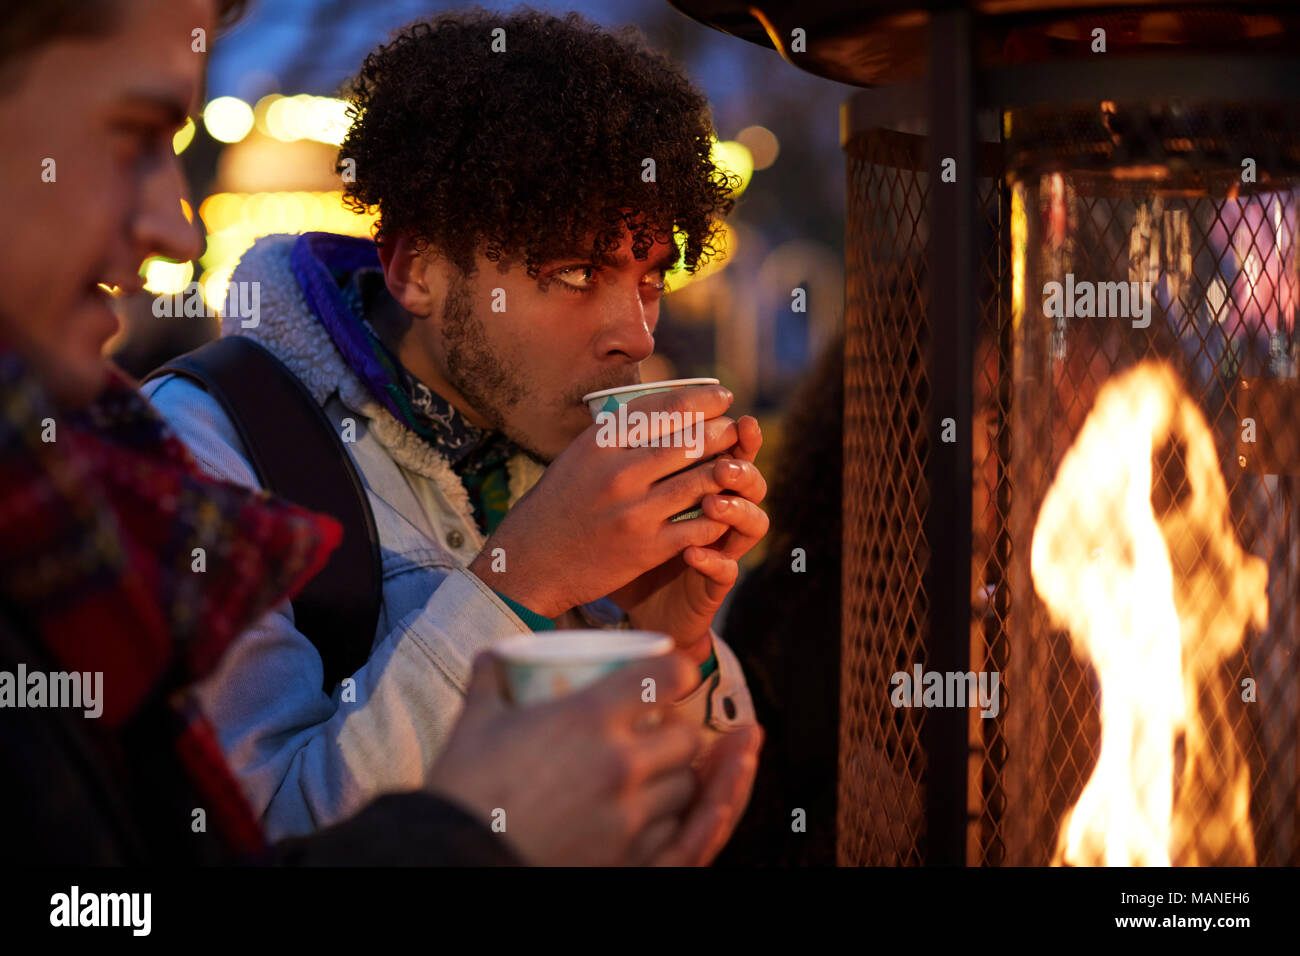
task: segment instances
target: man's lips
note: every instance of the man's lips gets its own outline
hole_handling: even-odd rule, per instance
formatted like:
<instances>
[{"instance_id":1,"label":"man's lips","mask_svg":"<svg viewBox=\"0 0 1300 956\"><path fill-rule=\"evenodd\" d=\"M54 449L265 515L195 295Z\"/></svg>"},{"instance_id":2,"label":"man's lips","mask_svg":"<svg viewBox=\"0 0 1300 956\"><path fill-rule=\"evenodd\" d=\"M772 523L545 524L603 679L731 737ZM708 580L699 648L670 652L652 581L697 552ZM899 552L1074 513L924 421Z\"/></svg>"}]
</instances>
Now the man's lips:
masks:
<instances>
[{"instance_id":1,"label":"man's lips","mask_svg":"<svg viewBox=\"0 0 1300 956\"><path fill-rule=\"evenodd\" d=\"M583 397L592 393L609 389L634 387L641 384L639 379L635 380L628 380L608 381L590 384L584 388L578 395L576 400L578 404L584 404Z\"/></svg>"}]
</instances>

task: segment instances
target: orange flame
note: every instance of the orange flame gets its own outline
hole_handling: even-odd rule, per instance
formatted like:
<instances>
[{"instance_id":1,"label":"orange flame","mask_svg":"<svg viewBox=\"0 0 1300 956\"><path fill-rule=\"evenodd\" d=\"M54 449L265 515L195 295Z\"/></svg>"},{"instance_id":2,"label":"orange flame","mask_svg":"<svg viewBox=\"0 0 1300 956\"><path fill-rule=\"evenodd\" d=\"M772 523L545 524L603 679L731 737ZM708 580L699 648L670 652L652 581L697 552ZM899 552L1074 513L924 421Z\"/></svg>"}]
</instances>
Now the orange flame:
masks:
<instances>
[{"instance_id":1,"label":"orange flame","mask_svg":"<svg viewBox=\"0 0 1300 956\"><path fill-rule=\"evenodd\" d=\"M1222 673L1222 661L1240 648L1246 626L1267 623L1267 565L1239 548L1230 526L1227 494L1209 427L1168 366L1148 361L1105 383L1039 510L1030 556L1033 581L1056 626L1068 629L1075 653L1096 668L1101 688L1101 747L1097 763L1075 806L1063 818L1053 864L1079 865L1254 864L1254 844L1249 821L1249 768L1229 722L1230 683Z\"/></svg>"}]
</instances>

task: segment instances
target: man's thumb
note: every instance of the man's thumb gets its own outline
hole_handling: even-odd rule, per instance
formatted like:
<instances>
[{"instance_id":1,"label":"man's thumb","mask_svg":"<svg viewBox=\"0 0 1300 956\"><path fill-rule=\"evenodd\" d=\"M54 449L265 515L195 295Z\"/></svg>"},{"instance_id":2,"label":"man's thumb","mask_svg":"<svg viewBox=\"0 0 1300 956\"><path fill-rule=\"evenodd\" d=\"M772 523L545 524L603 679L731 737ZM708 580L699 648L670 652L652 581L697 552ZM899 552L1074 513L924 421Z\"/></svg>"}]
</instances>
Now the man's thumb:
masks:
<instances>
[{"instance_id":1,"label":"man's thumb","mask_svg":"<svg viewBox=\"0 0 1300 956\"><path fill-rule=\"evenodd\" d=\"M489 651L484 651L477 656L473 662L470 680L466 690L466 703L465 708L467 712L495 709L505 706L504 685L504 676L501 669L501 661L497 656Z\"/></svg>"}]
</instances>

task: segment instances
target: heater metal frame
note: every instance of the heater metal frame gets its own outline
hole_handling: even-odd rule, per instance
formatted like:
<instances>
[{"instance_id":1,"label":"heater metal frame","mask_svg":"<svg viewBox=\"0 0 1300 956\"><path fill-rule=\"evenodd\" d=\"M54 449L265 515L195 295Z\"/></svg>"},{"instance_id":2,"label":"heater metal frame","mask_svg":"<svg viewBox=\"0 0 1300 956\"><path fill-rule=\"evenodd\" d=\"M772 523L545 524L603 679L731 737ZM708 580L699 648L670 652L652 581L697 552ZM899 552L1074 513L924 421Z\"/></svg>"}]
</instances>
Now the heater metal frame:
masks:
<instances>
[{"instance_id":1,"label":"heater metal frame","mask_svg":"<svg viewBox=\"0 0 1300 956\"><path fill-rule=\"evenodd\" d=\"M955 159L955 182L941 184L932 174L929 209L931 227L927 252L931 324L930 353L930 436L940 436L945 418L954 419L956 442L931 442L928 464L930 497L925 523L931 550L925 578L929 595L967 595L969 590L972 543L972 512L970 488L977 260L975 248L976 182L974 21L968 10L959 9L933 14L930 26L932 68L928 87L930 171L939 169L942 160ZM927 753L926 824L926 859L933 863L959 865L966 863L967 800L944 801L941 796L967 793L968 714L953 707L928 714L921 733ZM942 672L966 672L970 664L970 610L967 601L934 601L930 607L930 669Z\"/></svg>"},{"instance_id":2,"label":"heater metal frame","mask_svg":"<svg viewBox=\"0 0 1300 956\"><path fill-rule=\"evenodd\" d=\"M1095 103L1108 99L1264 102L1300 101L1300 58L1238 55L1111 56L1065 62L1034 62L979 71L974 61L979 18L966 8L932 12L928 25L931 69L925 81L866 89L851 96L841 107L841 146L865 133L924 120L930 184L924 215L929 227L926 261L930 320L928 433L930 438L926 475L929 492L925 528L931 558L925 572L929 628L926 640L927 668L939 671L969 671L972 612L968 600L973 548L971 494L974 478L971 454L978 313L977 182L986 145L978 134L977 119L982 112ZM926 713L920 736L926 756L924 776L925 864L966 865L972 826L978 824L969 802L970 729L966 710L940 708ZM942 184L936 174L942 158L956 159L957 181ZM950 443L936 441L946 417L957 423L957 441Z\"/></svg>"}]
</instances>

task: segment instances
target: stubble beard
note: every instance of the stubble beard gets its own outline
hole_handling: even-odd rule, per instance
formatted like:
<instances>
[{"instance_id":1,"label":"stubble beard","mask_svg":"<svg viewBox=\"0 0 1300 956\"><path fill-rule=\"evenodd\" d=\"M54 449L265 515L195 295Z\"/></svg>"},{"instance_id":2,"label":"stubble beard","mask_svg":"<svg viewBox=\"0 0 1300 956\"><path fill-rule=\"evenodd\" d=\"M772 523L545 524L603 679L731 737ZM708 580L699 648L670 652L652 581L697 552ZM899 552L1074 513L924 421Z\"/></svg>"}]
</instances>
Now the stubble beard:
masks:
<instances>
[{"instance_id":1,"label":"stubble beard","mask_svg":"<svg viewBox=\"0 0 1300 956\"><path fill-rule=\"evenodd\" d=\"M520 374L493 352L489 344L485 326L475 315L468 279L458 275L450 285L443 308L442 335L446 367L444 373L450 384L488 424L489 428L500 431L525 454L539 464L550 465L552 457L539 452L528 437L520 434L508 424L507 413L521 403L528 393Z\"/></svg>"}]
</instances>

